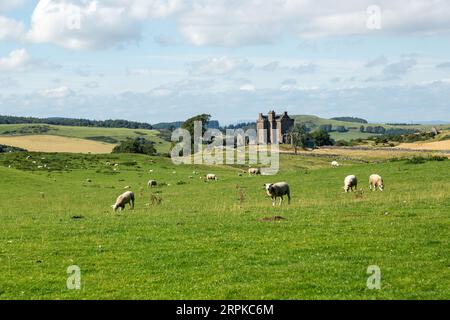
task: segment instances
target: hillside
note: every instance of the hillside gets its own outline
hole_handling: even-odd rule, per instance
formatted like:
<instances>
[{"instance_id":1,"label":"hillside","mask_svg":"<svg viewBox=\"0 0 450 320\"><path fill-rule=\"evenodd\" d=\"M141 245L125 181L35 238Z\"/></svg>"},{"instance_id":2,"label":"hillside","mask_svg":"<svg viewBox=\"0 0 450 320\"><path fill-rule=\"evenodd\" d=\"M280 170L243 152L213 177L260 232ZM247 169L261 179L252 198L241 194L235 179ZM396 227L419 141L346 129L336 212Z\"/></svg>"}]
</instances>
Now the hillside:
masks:
<instances>
[{"instance_id":1,"label":"hillside","mask_svg":"<svg viewBox=\"0 0 450 320\"><path fill-rule=\"evenodd\" d=\"M51 136L56 136L70 138L84 139L89 146L89 150L93 146L92 142L98 142L102 145L100 154L105 152L104 144L108 144L107 149L112 149L118 143L128 138L143 137L154 142L156 148L159 153L168 153L171 144L158 136L159 132L155 130L116 128L82 127L70 126L59 126L43 124L14 124L12 125L0 125L0 136L3 144L21 147L13 144L18 142L17 137L42 136L40 135ZM28 144L33 139L26 138ZM34 150L37 151L45 151L43 150ZM73 149L77 149L76 145ZM75 142L80 144L80 141ZM94 153L95 151L90 151Z\"/></svg>"},{"instance_id":2,"label":"hillside","mask_svg":"<svg viewBox=\"0 0 450 320\"><path fill-rule=\"evenodd\" d=\"M311 115L295 115L291 117L294 118L297 123L302 123L313 130L318 128L323 125L332 125L333 130L330 134L335 141L342 140L348 141L354 139L362 138L362 139L378 135L375 133L363 132L359 131L361 126L368 127L374 127L381 126L387 130L392 129L396 129L426 131L430 131L433 127L442 128L447 128L449 125L434 125L430 124L424 125L392 125L372 123L365 124L331 119L326 119ZM336 128L340 126L348 129L348 132L337 132Z\"/></svg>"}]
</instances>

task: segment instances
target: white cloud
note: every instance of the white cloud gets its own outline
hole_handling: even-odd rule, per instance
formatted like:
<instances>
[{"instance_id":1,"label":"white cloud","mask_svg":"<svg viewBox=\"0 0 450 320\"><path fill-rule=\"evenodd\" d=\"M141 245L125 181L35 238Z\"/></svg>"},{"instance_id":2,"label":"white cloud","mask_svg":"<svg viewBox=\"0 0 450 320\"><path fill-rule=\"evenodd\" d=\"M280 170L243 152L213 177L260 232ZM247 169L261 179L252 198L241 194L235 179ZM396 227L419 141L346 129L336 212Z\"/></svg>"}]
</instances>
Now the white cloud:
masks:
<instances>
[{"instance_id":1,"label":"white cloud","mask_svg":"<svg viewBox=\"0 0 450 320\"><path fill-rule=\"evenodd\" d=\"M55 88L53 89L43 90L39 92L42 97L59 99L66 98L70 96L74 95L74 93L70 88L66 86L62 86L62 87Z\"/></svg>"},{"instance_id":2,"label":"white cloud","mask_svg":"<svg viewBox=\"0 0 450 320\"><path fill-rule=\"evenodd\" d=\"M249 83L247 83L242 85L241 85L239 89L241 91L252 92L256 90L256 88L253 84Z\"/></svg>"},{"instance_id":3,"label":"white cloud","mask_svg":"<svg viewBox=\"0 0 450 320\"><path fill-rule=\"evenodd\" d=\"M0 16L0 41L3 40L20 40L23 36L25 32L25 27L23 23L14 20L3 16Z\"/></svg>"},{"instance_id":4,"label":"white cloud","mask_svg":"<svg viewBox=\"0 0 450 320\"><path fill-rule=\"evenodd\" d=\"M0 58L0 71L22 71L26 69L30 64L32 60L30 56L26 50L24 49L18 49L8 53L10 54L6 57Z\"/></svg>"},{"instance_id":5,"label":"white cloud","mask_svg":"<svg viewBox=\"0 0 450 320\"><path fill-rule=\"evenodd\" d=\"M145 21L160 19L171 19L177 23L180 32L189 43L198 46L243 46L273 43L288 35L303 39L338 36L378 34L437 34L450 32L450 2L445 0L399 0L395 1L381 0L375 1L381 10L381 30L374 31L367 28L367 8L374 4L373 0L350 0L346 1L314 0L233 0L106 0L102 1L86 0L39 0L31 18L31 27L27 34L27 40L38 43L53 43L71 49L103 49L140 40ZM154 39L162 45L172 45L178 42L177 37L159 36ZM9 19L8 25L21 24ZM12 28L8 30L20 30L22 27Z\"/></svg>"},{"instance_id":6,"label":"white cloud","mask_svg":"<svg viewBox=\"0 0 450 320\"><path fill-rule=\"evenodd\" d=\"M189 70L192 75L211 76L220 76L227 75L243 71L247 71L253 68L252 64L251 64L245 59L236 58L232 57L216 57L194 62L189 65Z\"/></svg>"},{"instance_id":7,"label":"white cloud","mask_svg":"<svg viewBox=\"0 0 450 320\"><path fill-rule=\"evenodd\" d=\"M200 0L195 0L189 10L183 12L179 18L180 30L190 43L195 45L240 46L271 43L286 35L292 35L302 38L310 38L352 35L375 34L367 26L368 15L367 8L374 4L373 0L351 0L347 1L311 0L294 1L290 0L272 0L262 1L250 0L234 1L220 0L216 1ZM382 28L379 32L390 34L436 34L450 31L450 2L445 0L401 0L395 1L379 0L375 2L381 9Z\"/></svg>"},{"instance_id":8,"label":"white cloud","mask_svg":"<svg viewBox=\"0 0 450 320\"><path fill-rule=\"evenodd\" d=\"M27 39L32 42L39 43L54 43L70 49L104 49L121 43L140 40L140 26L139 21L130 18L127 12L126 8L112 5L108 2L86 1L84 4L69 0L62 0L58 2L50 0L40 0L31 17L31 28L27 35Z\"/></svg>"},{"instance_id":9,"label":"white cloud","mask_svg":"<svg viewBox=\"0 0 450 320\"><path fill-rule=\"evenodd\" d=\"M0 3L0 12L5 12L16 8L24 4L25 2L25 0L2 0Z\"/></svg>"}]
</instances>

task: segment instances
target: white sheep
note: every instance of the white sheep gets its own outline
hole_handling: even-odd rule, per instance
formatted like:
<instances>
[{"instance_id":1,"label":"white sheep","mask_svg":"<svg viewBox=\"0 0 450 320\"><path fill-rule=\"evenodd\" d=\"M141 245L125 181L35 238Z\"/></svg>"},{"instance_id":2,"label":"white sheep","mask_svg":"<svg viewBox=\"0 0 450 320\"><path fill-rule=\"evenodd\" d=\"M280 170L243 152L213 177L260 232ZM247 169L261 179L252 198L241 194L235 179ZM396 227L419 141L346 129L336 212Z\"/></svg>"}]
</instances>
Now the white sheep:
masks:
<instances>
[{"instance_id":1,"label":"white sheep","mask_svg":"<svg viewBox=\"0 0 450 320\"><path fill-rule=\"evenodd\" d=\"M258 168L250 168L248 171L249 175L261 175L261 170Z\"/></svg>"},{"instance_id":2,"label":"white sheep","mask_svg":"<svg viewBox=\"0 0 450 320\"><path fill-rule=\"evenodd\" d=\"M384 189L384 181L381 176L377 174L374 174L370 176L369 180L370 190L375 191L378 189L381 191L385 190Z\"/></svg>"},{"instance_id":3,"label":"white sheep","mask_svg":"<svg viewBox=\"0 0 450 320\"><path fill-rule=\"evenodd\" d=\"M354 192L353 191L357 190L358 181L356 176L354 175L350 175L346 177L344 181L344 189L346 193L350 191Z\"/></svg>"},{"instance_id":4,"label":"white sheep","mask_svg":"<svg viewBox=\"0 0 450 320\"><path fill-rule=\"evenodd\" d=\"M112 206L113 210L116 211L119 209L120 209L120 211L124 210L126 204L130 204L130 208L133 209L134 209L135 200L135 196L133 192L131 191L129 191L124 193L118 197L115 204L113 205Z\"/></svg>"},{"instance_id":5,"label":"white sheep","mask_svg":"<svg viewBox=\"0 0 450 320\"><path fill-rule=\"evenodd\" d=\"M206 176L206 180L213 180L217 181L218 179L216 175L214 174L207 174Z\"/></svg>"},{"instance_id":6,"label":"white sheep","mask_svg":"<svg viewBox=\"0 0 450 320\"><path fill-rule=\"evenodd\" d=\"M147 186L150 188L156 187L157 185L157 181L153 180L149 180Z\"/></svg>"},{"instance_id":7,"label":"white sheep","mask_svg":"<svg viewBox=\"0 0 450 320\"><path fill-rule=\"evenodd\" d=\"M288 201L289 205L291 203L291 199L290 188L287 182L281 182L279 183L274 183L276 184L269 183L264 185L267 195L272 198L273 206L277 205L276 204L276 199L280 197L280 206L281 206L284 200L284 196L288 196Z\"/></svg>"},{"instance_id":8,"label":"white sheep","mask_svg":"<svg viewBox=\"0 0 450 320\"><path fill-rule=\"evenodd\" d=\"M333 161L331 164L332 167L335 168L339 167L340 165L337 161Z\"/></svg>"}]
</instances>

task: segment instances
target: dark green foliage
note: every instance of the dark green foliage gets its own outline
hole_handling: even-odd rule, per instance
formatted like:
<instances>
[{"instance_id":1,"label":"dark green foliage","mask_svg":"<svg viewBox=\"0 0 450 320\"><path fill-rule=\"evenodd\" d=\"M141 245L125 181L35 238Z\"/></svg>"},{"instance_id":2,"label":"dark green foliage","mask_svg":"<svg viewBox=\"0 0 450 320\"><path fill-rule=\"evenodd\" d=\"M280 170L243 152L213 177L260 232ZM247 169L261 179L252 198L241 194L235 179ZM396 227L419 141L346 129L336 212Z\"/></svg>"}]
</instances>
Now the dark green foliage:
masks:
<instances>
[{"instance_id":1,"label":"dark green foliage","mask_svg":"<svg viewBox=\"0 0 450 320\"><path fill-rule=\"evenodd\" d=\"M350 131L344 126L338 126L336 129L337 132L344 133Z\"/></svg>"},{"instance_id":2,"label":"dark green foliage","mask_svg":"<svg viewBox=\"0 0 450 320\"><path fill-rule=\"evenodd\" d=\"M61 118L56 117L54 118L42 118L24 117L4 116L0 116L0 124L28 124L39 123L53 125L70 126L93 127L116 128L142 129L146 129L150 130L154 128L150 124L146 123L135 122L126 120L108 120L102 121L83 119Z\"/></svg>"},{"instance_id":3,"label":"dark green foliage","mask_svg":"<svg viewBox=\"0 0 450 320\"><path fill-rule=\"evenodd\" d=\"M117 144L119 141L111 137L103 136L95 136L91 137L87 137L85 138L89 140L103 142L113 144Z\"/></svg>"},{"instance_id":4,"label":"dark green foliage","mask_svg":"<svg viewBox=\"0 0 450 320\"><path fill-rule=\"evenodd\" d=\"M361 118L353 117L334 117L336 118L331 118L331 120L335 120L339 121L348 122L361 123L366 124L369 122L366 120Z\"/></svg>"},{"instance_id":5,"label":"dark green foliage","mask_svg":"<svg viewBox=\"0 0 450 320\"><path fill-rule=\"evenodd\" d=\"M322 125L318 128L321 130L323 130L327 132L332 132L332 125L330 124L325 124L323 125Z\"/></svg>"},{"instance_id":6,"label":"dark green foliage","mask_svg":"<svg viewBox=\"0 0 450 320\"><path fill-rule=\"evenodd\" d=\"M130 153L139 154L154 155L156 154L156 150L154 146L154 143L143 138L135 138L133 139L129 138L121 143L113 149L113 153Z\"/></svg>"},{"instance_id":7,"label":"dark green foliage","mask_svg":"<svg viewBox=\"0 0 450 320\"><path fill-rule=\"evenodd\" d=\"M332 139L331 138L328 132L324 130L317 130L319 131L312 132L310 136L316 146L331 146L335 144L334 140Z\"/></svg>"},{"instance_id":8,"label":"dark green foliage","mask_svg":"<svg viewBox=\"0 0 450 320\"><path fill-rule=\"evenodd\" d=\"M196 116L189 119L184 122L181 128L186 130L190 133L191 137L191 144L194 144L194 136L195 122L199 121L202 122L202 136L207 131L209 122L211 117L211 115L207 114L202 114Z\"/></svg>"},{"instance_id":9,"label":"dark green foliage","mask_svg":"<svg viewBox=\"0 0 450 320\"><path fill-rule=\"evenodd\" d=\"M20 148L9 146L4 145L0 145L0 153L5 153L22 152L27 152L27 150Z\"/></svg>"},{"instance_id":10,"label":"dark green foliage","mask_svg":"<svg viewBox=\"0 0 450 320\"><path fill-rule=\"evenodd\" d=\"M21 128L16 130L12 130L3 132L3 135L22 135L39 134L43 134L48 132L52 129L48 126L44 125L31 125L33 126L29 126ZM57 130L56 128L52 130Z\"/></svg>"}]
</instances>

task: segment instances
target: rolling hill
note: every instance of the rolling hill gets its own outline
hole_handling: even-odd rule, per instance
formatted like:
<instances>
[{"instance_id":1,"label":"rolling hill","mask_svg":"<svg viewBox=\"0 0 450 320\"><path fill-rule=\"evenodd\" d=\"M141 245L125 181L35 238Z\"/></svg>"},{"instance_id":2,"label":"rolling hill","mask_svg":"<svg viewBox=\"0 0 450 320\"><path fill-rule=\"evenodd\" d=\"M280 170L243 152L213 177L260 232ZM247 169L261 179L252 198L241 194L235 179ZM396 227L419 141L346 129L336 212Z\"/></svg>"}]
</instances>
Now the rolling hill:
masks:
<instances>
[{"instance_id":1,"label":"rolling hill","mask_svg":"<svg viewBox=\"0 0 450 320\"><path fill-rule=\"evenodd\" d=\"M435 127L442 129L449 126L441 124L439 125L428 124L424 125L392 125L373 123L364 124L360 123L321 118L317 116L309 115L295 115L291 117L294 118L296 122L305 124L308 128L317 129L322 125L332 125L334 131L330 133L331 136L335 141L342 140L348 141L354 139L362 138L362 139L377 135L377 134L359 131L361 126L370 127L382 126L386 129L399 129L424 131L428 131ZM336 132L335 130L338 126L342 126L348 129L348 132Z\"/></svg>"},{"instance_id":2,"label":"rolling hill","mask_svg":"<svg viewBox=\"0 0 450 320\"><path fill-rule=\"evenodd\" d=\"M128 138L143 137L154 142L156 148L159 153L168 153L171 144L158 136L159 132L155 130L115 128L84 127L68 126L61 126L42 124L14 124L12 125L0 125L0 136L2 144L20 147L24 147L30 143L33 139L29 139L30 136L56 136L71 139L64 142L66 152L71 152L70 144L73 143L73 151L78 152L80 143L85 144L86 148L80 148L83 150L90 150L89 152L95 153L95 143L100 147L99 153L103 153L108 149L112 149L118 143ZM21 140L26 144L17 145ZM17 137L22 137L19 141ZM37 151L46 151L44 150L34 150Z\"/></svg>"}]
</instances>

